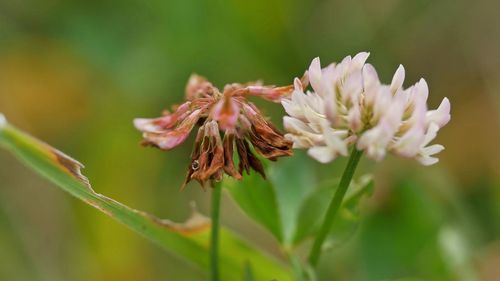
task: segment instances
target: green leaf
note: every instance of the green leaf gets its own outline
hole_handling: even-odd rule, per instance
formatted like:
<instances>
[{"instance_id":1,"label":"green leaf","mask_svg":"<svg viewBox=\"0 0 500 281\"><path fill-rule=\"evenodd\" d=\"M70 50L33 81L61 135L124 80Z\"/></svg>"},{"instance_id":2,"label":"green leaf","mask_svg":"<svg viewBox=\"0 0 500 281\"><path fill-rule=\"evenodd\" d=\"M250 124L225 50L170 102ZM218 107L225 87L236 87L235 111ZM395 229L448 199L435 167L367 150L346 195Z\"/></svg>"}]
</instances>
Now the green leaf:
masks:
<instances>
[{"instance_id":1,"label":"green leaf","mask_svg":"<svg viewBox=\"0 0 500 281\"><path fill-rule=\"evenodd\" d=\"M245 270L244 281L256 281L253 271L253 268L250 263L246 263L245 268Z\"/></svg>"},{"instance_id":2,"label":"green leaf","mask_svg":"<svg viewBox=\"0 0 500 281\"><path fill-rule=\"evenodd\" d=\"M278 208L276 196L273 187L269 181L264 180L261 176L254 173L243 178L243 180L239 181L229 178L224 181L224 185L230 193L232 197L238 204L244 212L271 232L280 242L283 241L282 230L280 219L278 212Z\"/></svg>"},{"instance_id":3,"label":"green leaf","mask_svg":"<svg viewBox=\"0 0 500 281\"><path fill-rule=\"evenodd\" d=\"M314 236L320 227L327 208L335 191L332 187L337 185L339 181L332 181L320 187L306 199L300 210L300 214L298 218L298 225L293 240L295 245L301 242L306 238ZM358 208L359 202L364 196L372 193L374 184L371 176L365 175L358 180L351 183L343 202L339 215L332 228L332 235L337 236L349 236L353 227L358 220Z\"/></svg>"},{"instance_id":4,"label":"green leaf","mask_svg":"<svg viewBox=\"0 0 500 281\"><path fill-rule=\"evenodd\" d=\"M289 247L292 243L293 237L298 228L297 222L299 214L300 207L316 185L316 177L312 165L308 164L309 158L305 153L295 153L294 157L281 159L269 169L269 178L273 185L278 199L279 214L281 218L285 245Z\"/></svg>"},{"instance_id":5,"label":"green leaf","mask_svg":"<svg viewBox=\"0 0 500 281\"><path fill-rule=\"evenodd\" d=\"M91 187L88 181L80 172L82 165L65 154L9 125L0 113L0 145L14 154L29 167L56 184L60 188L116 220L160 246L171 253L180 257L198 267L208 270L208 254L210 226L210 220L196 212L187 222L182 224L160 219L144 212L136 210L95 192ZM249 262L255 267L254 273L256 280L292 280L289 268L250 245L228 229L222 228L221 233L220 265L222 269L221 276L223 280L234 280L241 279L245 271L245 264Z\"/></svg>"},{"instance_id":6,"label":"green leaf","mask_svg":"<svg viewBox=\"0 0 500 281\"><path fill-rule=\"evenodd\" d=\"M275 237L279 241L287 248L291 245L294 232L296 232L297 224L298 211L304 200L315 185L315 180L314 173L310 165L304 165L305 155L299 153L293 157L280 159L269 168L267 169L268 179L264 179L255 173L245 176L240 182L233 179L227 179L225 185L234 199L246 214L270 231Z\"/></svg>"}]
</instances>

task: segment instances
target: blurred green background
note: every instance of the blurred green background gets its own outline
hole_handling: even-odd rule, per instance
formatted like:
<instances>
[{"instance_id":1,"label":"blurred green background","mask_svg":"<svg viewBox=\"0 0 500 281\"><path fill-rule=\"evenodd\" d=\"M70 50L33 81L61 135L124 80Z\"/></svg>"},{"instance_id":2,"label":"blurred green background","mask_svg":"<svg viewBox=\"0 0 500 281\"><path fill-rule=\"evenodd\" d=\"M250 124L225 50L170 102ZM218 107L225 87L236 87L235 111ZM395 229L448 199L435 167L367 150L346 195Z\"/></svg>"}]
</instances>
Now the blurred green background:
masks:
<instances>
[{"instance_id":1,"label":"blurred green background","mask_svg":"<svg viewBox=\"0 0 500 281\"><path fill-rule=\"evenodd\" d=\"M365 158L358 173L373 172L376 179L375 195L363 202L363 220L354 238L324 257L320 270L319 280L498 280L500 273L500 144L499 122L500 104L500 1L422 0L287 1L283 0L217 1L43 0L0 0L0 109L12 123L68 153L86 165L85 173L97 191L134 207L176 220L184 220L189 213L189 202L195 200L202 211L207 212L209 194L194 184L179 192L189 160L190 141L180 149L167 153L139 147L140 135L131 124L133 117L154 117L170 105L181 102L185 83L192 72L205 75L217 85L261 79L270 84L288 85L294 76L300 76L315 56L320 56L324 65L360 51L371 51L370 61L378 70L383 81L389 82L399 62L406 66L407 86L424 76L430 87L429 107L435 108L444 96L452 101L452 121L438 136L437 142L447 146L438 165L426 169L411 161L390 157L377 166ZM162 251L122 226L62 192L21 165L9 154L0 150L0 280L96 280L203 280L206 276L183 261ZM223 222L260 247L277 249L273 236L248 219L227 196L223 208ZM314 165L321 179L338 177L346 160L339 160L333 166L323 167L310 160L304 165ZM266 113L279 125L282 112L280 105L264 105Z\"/></svg>"}]
</instances>

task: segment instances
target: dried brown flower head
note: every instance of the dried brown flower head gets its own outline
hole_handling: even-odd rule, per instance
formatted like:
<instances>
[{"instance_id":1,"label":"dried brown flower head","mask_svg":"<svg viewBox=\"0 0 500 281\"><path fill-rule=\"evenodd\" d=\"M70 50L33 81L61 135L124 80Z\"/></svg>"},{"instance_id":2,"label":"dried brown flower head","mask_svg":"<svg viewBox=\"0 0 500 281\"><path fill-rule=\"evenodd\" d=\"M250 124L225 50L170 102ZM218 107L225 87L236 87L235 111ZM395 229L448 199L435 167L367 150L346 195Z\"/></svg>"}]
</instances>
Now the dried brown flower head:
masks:
<instances>
[{"instance_id":1,"label":"dried brown flower head","mask_svg":"<svg viewBox=\"0 0 500 281\"><path fill-rule=\"evenodd\" d=\"M292 142L286 139L262 114L255 106L247 100L247 96L257 96L273 102L280 102L281 98L291 93L293 86L278 87L270 86L263 86L258 83L240 84L230 84L225 86L222 93L202 76L192 75L189 80L186 87L186 100L183 104L173 107L173 113L165 111L162 117L151 119L134 119L135 128L143 132L143 144L153 146L163 150L170 150L183 143L197 124L200 124L194 146L185 184L196 179L203 187L207 181L220 181L225 174L237 179L241 179L244 172L249 173L252 169L265 177L263 165L253 151L268 159L274 161L279 157L292 155ZM235 150L239 159L237 169L233 157Z\"/></svg>"}]
</instances>

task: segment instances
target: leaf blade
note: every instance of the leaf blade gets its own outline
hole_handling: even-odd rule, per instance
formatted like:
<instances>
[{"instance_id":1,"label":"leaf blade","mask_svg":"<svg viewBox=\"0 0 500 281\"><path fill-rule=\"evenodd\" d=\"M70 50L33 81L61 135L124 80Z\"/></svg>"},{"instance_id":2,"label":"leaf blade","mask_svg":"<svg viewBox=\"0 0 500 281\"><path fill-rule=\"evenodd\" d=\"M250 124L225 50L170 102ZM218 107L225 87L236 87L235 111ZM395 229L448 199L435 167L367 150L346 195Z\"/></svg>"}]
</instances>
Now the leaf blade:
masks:
<instances>
[{"instance_id":1,"label":"leaf blade","mask_svg":"<svg viewBox=\"0 0 500 281\"><path fill-rule=\"evenodd\" d=\"M208 269L209 221L199 214L195 213L193 217L184 224L180 224L157 218L144 212L133 209L112 199L97 193L92 189L88 181L80 172L82 165L72 158L31 136L19 130L5 122L0 128L0 146L10 151L29 167L54 183L63 190L97 209L168 251L202 269ZM245 269L244 267L247 261L260 265L254 272L258 280L274 279L291 280L289 269L281 263L257 250L228 229L221 228L221 268L227 268L221 272L222 280L235 280L241 277Z\"/></svg>"}]
</instances>

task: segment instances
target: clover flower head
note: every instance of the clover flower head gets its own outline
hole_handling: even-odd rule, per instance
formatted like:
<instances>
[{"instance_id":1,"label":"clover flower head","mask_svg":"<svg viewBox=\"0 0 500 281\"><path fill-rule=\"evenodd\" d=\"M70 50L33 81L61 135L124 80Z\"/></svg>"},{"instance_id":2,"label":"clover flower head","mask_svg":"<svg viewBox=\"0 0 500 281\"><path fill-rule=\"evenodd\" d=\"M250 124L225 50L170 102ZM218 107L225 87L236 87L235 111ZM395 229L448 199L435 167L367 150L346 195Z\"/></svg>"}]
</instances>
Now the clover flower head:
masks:
<instances>
[{"instance_id":1,"label":"clover flower head","mask_svg":"<svg viewBox=\"0 0 500 281\"><path fill-rule=\"evenodd\" d=\"M189 135L196 125L200 125L197 133L185 184L192 180L196 180L204 186L206 182L211 180L220 181L225 174L240 180L244 172L249 173L252 169L265 177L263 165L254 153L254 150L263 157L274 161L279 157L292 155L292 142L286 139L262 114L257 107L247 100L247 96L256 96L274 102L278 102L293 90L293 86L278 87L270 86L264 86L259 83L237 84L227 84L222 92L211 84L206 78L196 75L192 75L186 86L185 102L178 106L174 106L172 112L165 111L161 117L152 119L139 118L134 120L135 127L143 133L143 144L156 147L163 150L170 150L185 142ZM233 158L235 148L239 159L238 170L235 166Z\"/></svg>"},{"instance_id":2,"label":"clover flower head","mask_svg":"<svg viewBox=\"0 0 500 281\"><path fill-rule=\"evenodd\" d=\"M405 73L403 66L399 66L394 75L390 85L381 84L374 66L365 62L370 54L363 52L353 57L348 56L337 64L333 63L321 69L319 57L313 60L303 80L295 79L293 92L290 97L282 100L282 104L288 115L284 117L284 125L288 133L285 137L292 141L294 148L307 149L310 156L323 163L331 162L339 156L347 156L349 145L355 145L357 149L362 150L372 159L379 161L389 152L405 157L414 158L424 165L431 165L439 161L433 156L445 148L441 145L429 145L435 138L439 130L450 121L450 101L445 97L436 110L427 110L428 86L424 78L408 88L403 88ZM308 85L302 82L305 80L310 82L312 90L304 90Z\"/></svg>"}]
</instances>

